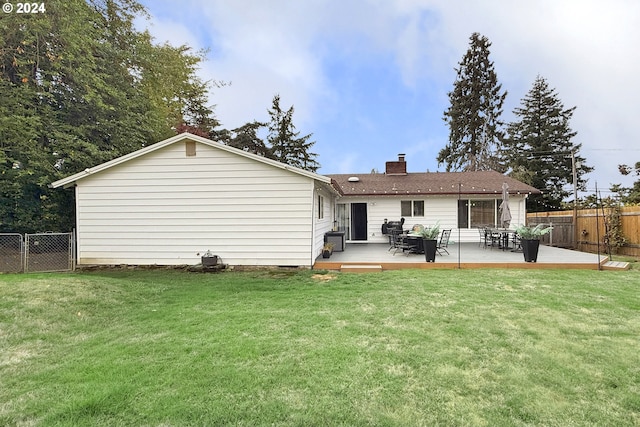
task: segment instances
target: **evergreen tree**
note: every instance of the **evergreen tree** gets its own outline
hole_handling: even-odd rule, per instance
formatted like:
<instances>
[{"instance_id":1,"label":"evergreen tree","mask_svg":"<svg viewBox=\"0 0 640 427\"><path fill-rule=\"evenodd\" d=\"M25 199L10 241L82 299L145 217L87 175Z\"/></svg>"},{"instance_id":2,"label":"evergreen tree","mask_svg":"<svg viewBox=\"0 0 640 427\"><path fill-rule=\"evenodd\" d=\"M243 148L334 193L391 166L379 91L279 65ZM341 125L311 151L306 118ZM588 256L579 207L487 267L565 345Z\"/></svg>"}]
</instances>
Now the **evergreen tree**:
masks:
<instances>
[{"instance_id":1,"label":"evergreen tree","mask_svg":"<svg viewBox=\"0 0 640 427\"><path fill-rule=\"evenodd\" d=\"M491 44L487 38L473 32L469 48L459 65L453 91L449 92L450 106L444 113L443 119L450 126L449 143L440 151L437 159L440 164L446 164L446 171L457 170L471 171L488 169L503 170L497 159L497 148L502 134L500 118L507 91L502 92L493 64L489 57Z\"/></svg>"},{"instance_id":2,"label":"evergreen tree","mask_svg":"<svg viewBox=\"0 0 640 427\"><path fill-rule=\"evenodd\" d=\"M621 197L621 201L626 205L640 205L640 180L636 180L631 188L625 188L620 185L616 185L612 187L612 191L620 195ZM636 162L633 168L625 164L618 165L619 170L622 175L629 175L634 172L636 176L640 176L640 162Z\"/></svg>"},{"instance_id":3,"label":"evergreen tree","mask_svg":"<svg viewBox=\"0 0 640 427\"><path fill-rule=\"evenodd\" d=\"M585 182L583 176L594 169L585 164L585 159L577 155L582 145L571 142L576 134L568 125L576 107L565 109L555 90L549 87L545 79L538 76L529 92L521 101L521 106L514 109L513 113L519 119L507 125L507 136L503 141L503 157L511 169L510 175L542 191L541 195L530 195L528 202L528 211L560 210L562 206L562 201L572 193L573 184L572 153L580 167L576 168L578 188L584 188Z\"/></svg>"},{"instance_id":4,"label":"evergreen tree","mask_svg":"<svg viewBox=\"0 0 640 427\"><path fill-rule=\"evenodd\" d=\"M312 134L310 134L300 137L293 123L293 116L294 108L292 105L287 111L283 111L280 106L280 95L275 95L272 102L272 109L268 110L271 119L268 125L269 132L268 139L270 146L271 158L295 167L315 172L321 165L315 160L318 155L309 151L316 141L310 141Z\"/></svg>"},{"instance_id":5,"label":"evergreen tree","mask_svg":"<svg viewBox=\"0 0 640 427\"><path fill-rule=\"evenodd\" d=\"M263 156L268 158L272 158L271 152L263 141L258 135L260 129L267 126L268 124L256 121L253 121L231 131L231 136L227 143L229 145L247 152Z\"/></svg>"}]
</instances>

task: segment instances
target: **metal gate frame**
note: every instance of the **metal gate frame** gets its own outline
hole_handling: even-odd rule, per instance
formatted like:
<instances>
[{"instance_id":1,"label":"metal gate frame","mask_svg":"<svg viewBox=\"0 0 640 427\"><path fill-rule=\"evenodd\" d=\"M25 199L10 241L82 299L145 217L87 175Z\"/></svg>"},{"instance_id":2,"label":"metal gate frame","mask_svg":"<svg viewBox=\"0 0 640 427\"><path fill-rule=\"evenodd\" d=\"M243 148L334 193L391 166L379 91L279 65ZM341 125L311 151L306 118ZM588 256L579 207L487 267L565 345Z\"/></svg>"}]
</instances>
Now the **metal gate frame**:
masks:
<instances>
[{"instance_id":1,"label":"metal gate frame","mask_svg":"<svg viewBox=\"0 0 640 427\"><path fill-rule=\"evenodd\" d=\"M71 271L75 271L75 235L72 231L71 233L47 233L25 234L24 245L24 272L50 272ZM61 237L68 236L66 242Z\"/></svg>"},{"instance_id":2,"label":"metal gate frame","mask_svg":"<svg viewBox=\"0 0 640 427\"><path fill-rule=\"evenodd\" d=\"M17 233L0 233L0 241L4 243L6 240L9 244L9 247L14 246L10 243L19 243L19 262L17 265L18 269L11 268L10 270L8 267L14 264L7 260L13 255L15 255L15 252L5 248L4 246L0 246L0 255L3 259L3 261L0 265L0 273L20 273L24 271L24 241L22 235ZM11 239L15 239L18 241L11 242ZM6 262L6 268L5 265L5 260Z\"/></svg>"}]
</instances>

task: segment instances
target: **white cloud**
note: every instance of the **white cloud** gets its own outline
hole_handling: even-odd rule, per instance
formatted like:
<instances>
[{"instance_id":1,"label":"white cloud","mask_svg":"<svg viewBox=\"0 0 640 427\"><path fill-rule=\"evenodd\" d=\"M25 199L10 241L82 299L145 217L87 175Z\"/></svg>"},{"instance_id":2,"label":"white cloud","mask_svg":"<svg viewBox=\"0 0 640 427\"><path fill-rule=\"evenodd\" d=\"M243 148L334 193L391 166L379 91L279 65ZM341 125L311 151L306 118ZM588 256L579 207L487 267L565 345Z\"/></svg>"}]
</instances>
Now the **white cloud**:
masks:
<instances>
[{"instance_id":1,"label":"white cloud","mask_svg":"<svg viewBox=\"0 0 640 427\"><path fill-rule=\"evenodd\" d=\"M533 2L515 2L506 0L460 1L432 0L326 0L284 1L238 0L184 1L177 6L175 1L149 0L154 25L151 31L159 40L210 48L209 60L203 65L202 78L232 81L231 86L214 90L212 100L217 105L216 112L225 127L235 127L254 119L266 120L273 95L280 93L282 107L295 106L295 122L301 132L320 134L332 140L317 143L324 148L319 162L340 169L354 163L380 168L405 147L435 153L445 145L448 132L440 116L447 105L446 92L451 89L455 76L453 69L467 50L471 32L480 32L492 42L491 54L501 83L509 93L505 110L507 121L539 74L555 89L566 108L577 106L572 124L588 164L597 167L590 180L606 187L612 182L633 182L617 174L617 163L640 161L638 150L625 155L620 150L638 146L637 100L640 96L640 81L635 75L640 67L640 57L635 53L640 34L640 3L634 0L540 0ZM380 126L394 122L377 123L378 117L390 117L402 110L398 124L414 120L410 132L399 128L393 148ZM413 117L397 103L424 105ZM412 97L405 100L392 98L393 93ZM387 140L375 141L375 132ZM351 128L342 123L352 119ZM415 133L423 125L424 134ZM342 161L335 158L345 152ZM433 117L424 117L427 110Z\"/></svg>"}]
</instances>

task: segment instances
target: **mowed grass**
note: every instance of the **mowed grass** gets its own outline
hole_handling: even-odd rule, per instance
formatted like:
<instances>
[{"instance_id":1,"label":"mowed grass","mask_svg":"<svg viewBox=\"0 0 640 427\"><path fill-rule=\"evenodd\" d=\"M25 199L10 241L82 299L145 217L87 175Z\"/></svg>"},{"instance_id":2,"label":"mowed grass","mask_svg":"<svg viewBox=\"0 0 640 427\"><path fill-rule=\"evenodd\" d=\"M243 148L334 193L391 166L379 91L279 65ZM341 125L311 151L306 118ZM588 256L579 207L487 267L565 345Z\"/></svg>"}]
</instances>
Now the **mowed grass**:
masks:
<instances>
[{"instance_id":1,"label":"mowed grass","mask_svg":"<svg viewBox=\"0 0 640 427\"><path fill-rule=\"evenodd\" d=\"M203 274L168 271L118 271L66 274L0 275L0 425L17 426L338 426L640 426L640 272L497 270L406 270L371 274L346 274L306 271L268 271Z\"/></svg>"}]
</instances>

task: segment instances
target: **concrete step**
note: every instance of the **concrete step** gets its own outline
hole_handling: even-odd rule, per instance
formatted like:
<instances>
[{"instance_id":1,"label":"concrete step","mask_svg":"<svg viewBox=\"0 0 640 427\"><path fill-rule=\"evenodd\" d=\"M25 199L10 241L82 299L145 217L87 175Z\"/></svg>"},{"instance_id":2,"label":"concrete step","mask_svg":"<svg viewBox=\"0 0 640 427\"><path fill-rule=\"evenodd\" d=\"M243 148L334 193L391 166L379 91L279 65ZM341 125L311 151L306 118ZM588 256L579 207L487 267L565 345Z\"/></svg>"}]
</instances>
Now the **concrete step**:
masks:
<instances>
[{"instance_id":1,"label":"concrete step","mask_svg":"<svg viewBox=\"0 0 640 427\"><path fill-rule=\"evenodd\" d=\"M602 266L603 269L608 270L619 270L621 269L626 270L630 269L630 265L628 262L614 261L606 261Z\"/></svg>"},{"instance_id":2,"label":"concrete step","mask_svg":"<svg viewBox=\"0 0 640 427\"><path fill-rule=\"evenodd\" d=\"M358 273L367 272L382 272L383 270L382 265L366 265L348 264L344 264L346 265L341 265L340 270L342 272L360 272Z\"/></svg>"}]
</instances>

